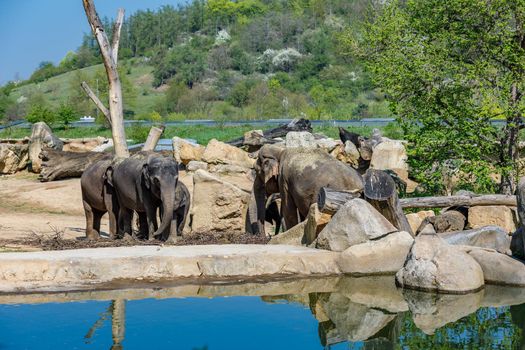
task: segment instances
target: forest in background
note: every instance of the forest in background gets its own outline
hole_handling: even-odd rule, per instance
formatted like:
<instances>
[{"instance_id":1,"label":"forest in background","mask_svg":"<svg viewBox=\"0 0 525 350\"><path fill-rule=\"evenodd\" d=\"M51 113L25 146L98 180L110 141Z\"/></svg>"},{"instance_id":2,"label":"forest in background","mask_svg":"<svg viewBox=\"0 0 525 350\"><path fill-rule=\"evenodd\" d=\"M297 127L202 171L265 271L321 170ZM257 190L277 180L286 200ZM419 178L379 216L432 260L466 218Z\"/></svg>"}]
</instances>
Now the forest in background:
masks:
<instances>
[{"instance_id":1,"label":"forest in background","mask_svg":"<svg viewBox=\"0 0 525 350\"><path fill-rule=\"evenodd\" d=\"M341 39L358 35L365 17L375 6L372 0L237 0L195 0L185 6L164 6L156 10L139 11L127 16L123 26L119 53L124 91L126 118L165 121L192 119L246 120L257 119L305 117L312 119L353 119L391 116L384 95L374 87L362 61L347 51L341 51ZM99 94L103 100L107 97L107 86L97 44L90 33L86 33L79 48L68 53L58 65L43 61L27 81L6 84L0 91L0 118L54 121L59 120L67 124L82 115L96 115L96 110L80 87L80 82L87 81ZM105 17L104 24L111 34L112 20Z\"/></svg>"}]
</instances>

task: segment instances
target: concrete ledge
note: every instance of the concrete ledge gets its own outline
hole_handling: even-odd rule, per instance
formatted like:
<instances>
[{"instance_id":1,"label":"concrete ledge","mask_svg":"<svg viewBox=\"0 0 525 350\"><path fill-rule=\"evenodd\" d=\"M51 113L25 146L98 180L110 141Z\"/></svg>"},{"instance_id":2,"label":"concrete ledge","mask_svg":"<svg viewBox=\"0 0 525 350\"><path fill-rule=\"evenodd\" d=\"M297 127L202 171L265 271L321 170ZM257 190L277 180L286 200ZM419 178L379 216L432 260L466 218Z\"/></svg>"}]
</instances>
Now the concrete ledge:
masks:
<instances>
[{"instance_id":1,"label":"concrete ledge","mask_svg":"<svg viewBox=\"0 0 525 350\"><path fill-rule=\"evenodd\" d=\"M100 285L126 281L131 284L135 281L173 281L179 279L230 279L238 277L249 278L275 276L317 276L340 275L341 271L337 263L340 253L302 247L280 245L208 245L202 246L161 247L151 246L108 248L20 253L0 253L0 293L43 291L55 291L93 289Z\"/></svg>"}]
</instances>

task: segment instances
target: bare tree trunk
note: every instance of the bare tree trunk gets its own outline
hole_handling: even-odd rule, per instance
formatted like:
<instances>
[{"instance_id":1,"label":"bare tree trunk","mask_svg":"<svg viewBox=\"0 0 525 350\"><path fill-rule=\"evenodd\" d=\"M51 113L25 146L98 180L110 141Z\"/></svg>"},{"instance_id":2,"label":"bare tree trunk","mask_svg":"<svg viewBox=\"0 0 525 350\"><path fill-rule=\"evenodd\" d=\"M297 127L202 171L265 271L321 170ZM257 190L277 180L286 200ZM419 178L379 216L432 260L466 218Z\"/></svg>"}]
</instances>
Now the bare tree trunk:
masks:
<instances>
[{"instance_id":1,"label":"bare tree trunk","mask_svg":"<svg viewBox=\"0 0 525 350\"><path fill-rule=\"evenodd\" d=\"M504 129L503 136L500 142L501 144L500 159L501 165L511 170L502 174L500 189L501 193L510 195L516 190L516 166L519 155L519 149L518 145L519 131L522 124L521 115L518 109L518 105L521 98L521 93L518 89L517 84L513 83L511 87L510 95L510 105L514 111L512 116L507 116L507 121Z\"/></svg>"},{"instance_id":2,"label":"bare tree trunk","mask_svg":"<svg viewBox=\"0 0 525 350\"><path fill-rule=\"evenodd\" d=\"M148 135L147 139L142 148L142 151L153 151L155 148L165 128L164 126L158 127L152 126Z\"/></svg>"},{"instance_id":3,"label":"bare tree trunk","mask_svg":"<svg viewBox=\"0 0 525 350\"><path fill-rule=\"evenodd\" d=\"M81 86L97 107L103 114L106 118L109 123L111 127L112 123L110 112L106 107L100 100L92 90L86 82L81 82Z\"/></svg>"},{"instance_id":4,"label":"bare tree trunk","mask_svg":"<svg viewBox=\"0 0 525 350\"><path fill-rule=\"evenodd\" d=\"M127 146L124 126L122 90L117 67L118 43L119 45L120 34L124 13L124 9L119 9L117 20L113 32L113 41L111 46L110 44L94 5L93 0L83 0L83 5L92 31L99 45L109 84L109 110L111 117L111 124L115 153L117 157L125 158L130 156Z\"/></svg>"}]
</instances>

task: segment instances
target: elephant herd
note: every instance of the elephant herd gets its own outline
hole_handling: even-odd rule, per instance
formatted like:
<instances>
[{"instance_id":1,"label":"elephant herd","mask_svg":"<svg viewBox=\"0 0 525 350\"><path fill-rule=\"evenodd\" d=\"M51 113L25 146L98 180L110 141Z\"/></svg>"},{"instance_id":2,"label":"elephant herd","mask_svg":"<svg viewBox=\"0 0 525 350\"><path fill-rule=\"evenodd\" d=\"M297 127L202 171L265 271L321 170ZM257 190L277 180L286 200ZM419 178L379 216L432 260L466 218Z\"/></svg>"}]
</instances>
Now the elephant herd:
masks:
<instances>
[{"instance_id":1,"label":"elephant herd","mask_svg":"<svg viewBox=\"0 0 525 350\"><path fill-rule=\"evenodd\" d=\"M109 212L110 238L120 238L128 234L141 239L157 239L173 242L181 235L190 206L190 194L182 182L178 181L178 164L173 158L150 152L140 152L121 161L104 160L93 164L83 174L81 178L82 195L86 218L86 235L88 239L100 238L100 222L103 215ZM328 187L338 190L362 190L364 185L360 173L349 165L334 158L321 149L293 148L285 148L274 145L264 145L259 151L255 167L255 177L246 219L246 232L265 235L265 221L275 223L277 234L280 228L284 231L294 226L305 219L312 204L317 202L318 193L322 187ZM131 222L135 212L138 217L139 234L133 234ZM275 199L280 197L280 208ZM341 139L343 135L346 130L342 129ZM156 223L159 216L160 224Z\"/></svg>"},{"instance_id":2,"label":"elephant herd","mask_svg":"<svg viewBox=\"0 0 525 350\"><path fill-rule=\"evenodd\" d=\"M105 160L93 164L86 169L81 178L81 186L83 203L86 219L86 238L91 239L96 239L100 237L100 225L101 217L107 212L109 216L109 223L110 239L121 238L127 235L133 236L140 239L174 241L181 235L190 206L190 197L189 192L185 185L178 180L178 163L172 158L151 152L140 152L130 157L119 161ZM138 215L139 229L138 235L132 232L132 221L134 212ZM161 217L159 225L156 216Z\"/></svg>"}]
</instances>

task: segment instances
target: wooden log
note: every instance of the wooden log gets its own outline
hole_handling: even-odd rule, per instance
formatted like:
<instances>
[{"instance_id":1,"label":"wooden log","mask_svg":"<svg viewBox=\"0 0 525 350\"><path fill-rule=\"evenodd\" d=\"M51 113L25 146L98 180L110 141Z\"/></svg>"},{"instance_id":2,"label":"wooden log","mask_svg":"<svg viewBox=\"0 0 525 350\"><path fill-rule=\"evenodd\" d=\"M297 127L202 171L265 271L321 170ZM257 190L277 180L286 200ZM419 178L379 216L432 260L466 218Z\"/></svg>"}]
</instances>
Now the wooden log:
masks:
<instances>
[{"instance_id":1,"label":"wooden log","mask_svg":"<svg viewBox=\"0 0 525 350\"><path fill-rule=\"evenodd\" d=\"M318 197L318 207L320 212L327 214L334 215L339 209L343 205L350 200L360 197L361 194L360 191L337 191L327 187L322 187L319 192Z\"/></svg>"},{"instance_id":2,"label":"wooden log","mask_svg":"<svg viewBox=\"0 0 525 350\"><path fill-rule=\"evenodd\" d=\"M153 151L155 148L159 140L165 129L165 126L162 126L158 127L152 126L148 135L147 139L142 148L142 151Z\"/></svg>"},{"instance_id":3,"label":"wooden log","mask_svg":"<svg viewBox=\"0 0 525 350\"><path fill-rule=\"evenodd\" d=\"M407 198L400 199L401 206L404 208L441 208L455 206L480 206L495 205L516 206L517 204L516 196L512 195L460 195L456 196L421 197Z\"/></svg>"},{"instance_id":4,"label":"wooden log","mask_svg":"<svg viewBox=\"0 0 525 350\"><path fill-rule=\"evenodd\" d=\"M29 143L29 155L30 165L29 169L35 173L40 173L41 169L41 160L39 155L44 148L51 148L59 150L62 150L63 146L63 142L58 138L54 135L51 129L46 123L42 122L38 122L33 124L32 131Z\"/></svg>"},{"instance_id":5,"label":"wooden log","mask_svg":"<svg viewBox=\"0 0 525 350\"><path fill-rule=\"evenodd\" d=\"M302 118L300 119L295 119L291 122L287 124L283 124L275 128L263 131L264 139L268 140L273 143L272 139L279 137L285 137L288 132L293 131L305 131L312 132L312 129L310 121ZM227 142L229 144L238 147L244 146L244 136Z\"/></svg>"},{"instance_id":6,"label":"wooden log","mask_svg":"<svg viewBox=\"0 0 525 350\"><path fill-rule=\"evenodd\" d=\"M40 182L45 182L74 177L80 177L86 168L94 162L105 159L111 159L113 155L109 153L95 152L71 152L55 150L50 148L45 148L40 154L39 156L41 160L41 171L39 177Z\"/></svg>"},{"instance_id":7,"label":"wooden log","mask_svg":"<svg viewBox=\"0 0 525 350\"><path fill-rule=\"evenodd\" d=\"M368 169L363 178L365 186L364 187L364 198L400 231L405 231L413 235L412 230L404 213L400 204L395 183L391 176L382 170Z\"/></svg>"}]
</instances>

